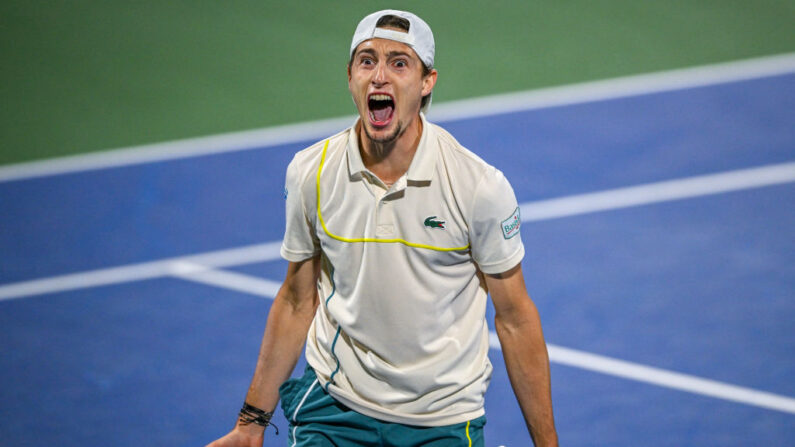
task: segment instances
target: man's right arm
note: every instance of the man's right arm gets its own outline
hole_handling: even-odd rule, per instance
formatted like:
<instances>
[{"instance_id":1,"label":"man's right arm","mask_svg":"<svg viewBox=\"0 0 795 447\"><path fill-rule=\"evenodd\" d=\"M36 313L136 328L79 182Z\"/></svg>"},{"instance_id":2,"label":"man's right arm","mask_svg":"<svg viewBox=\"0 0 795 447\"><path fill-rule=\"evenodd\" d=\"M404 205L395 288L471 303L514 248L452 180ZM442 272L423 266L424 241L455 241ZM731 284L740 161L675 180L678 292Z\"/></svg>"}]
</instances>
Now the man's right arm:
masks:
<instances>
[{"instance_id":1,"label":"man's right arm","mask_svg":"<svg viewBox=\"0 0 795 447\"><path fill-rule=\"evenodd\" d=\"M275 410L279 399L278 390L279 386L288 379L299 358L318 303L316 283L318 278L320 266L320 256L305 261L289 263L286 277L270 309L254 375L246 397L248 404L268 412ZM261 446L264 438L264 428L255 424L242 425L238 422L233 430L225 436L212 443L207 447L248 446Z\"/></svg>"}]
</instances>

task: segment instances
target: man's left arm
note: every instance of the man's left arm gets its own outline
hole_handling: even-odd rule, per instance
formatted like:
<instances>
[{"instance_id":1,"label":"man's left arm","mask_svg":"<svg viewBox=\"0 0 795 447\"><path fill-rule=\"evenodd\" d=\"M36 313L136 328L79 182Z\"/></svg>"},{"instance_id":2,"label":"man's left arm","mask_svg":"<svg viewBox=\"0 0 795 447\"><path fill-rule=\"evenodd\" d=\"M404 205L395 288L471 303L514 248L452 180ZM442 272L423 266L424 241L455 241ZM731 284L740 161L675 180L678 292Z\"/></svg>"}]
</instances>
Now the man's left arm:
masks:
<instances>
[{"instance_id":1,"label":"man's left arm","mask_svg":"<svg viewBox=\"0 0 795 447\"><path fill-rule=\"evenodd\" d=\"M485 274L486 283L496 310L495 325L511 384L522 411L531 436L536 446L558 446L558 441L554 423L551 396L549 362L547 350L537 309L527 292L520 264L505 272L498 274Z\"/></svg>"}]
</instances>

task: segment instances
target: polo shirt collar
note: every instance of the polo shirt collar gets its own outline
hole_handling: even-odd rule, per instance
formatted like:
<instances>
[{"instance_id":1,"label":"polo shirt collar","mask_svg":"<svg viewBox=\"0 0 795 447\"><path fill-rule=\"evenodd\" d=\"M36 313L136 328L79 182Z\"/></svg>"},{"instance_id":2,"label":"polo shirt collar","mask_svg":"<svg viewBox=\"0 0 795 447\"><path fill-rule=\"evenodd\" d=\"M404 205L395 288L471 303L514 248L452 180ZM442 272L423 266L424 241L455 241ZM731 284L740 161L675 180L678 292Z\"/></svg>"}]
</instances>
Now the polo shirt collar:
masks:
<instances>
[{"instance_id":1,"label":"polo shirt collar","mask_svg":"<svg viewBox=\"0 0 795 447\"><path fill-rule=\"evenodd\" d=\"M418 146L408 170L407 175L407 180L418 181L431 181L434 173L438 152L438 148L431 143L437 140L430 135L435 132L430 123L428 123L423 113L419 113L423 126L423 131Z\"/></svg>"},{"instance_id":2,"label":"polo shirt collar","mask_svg":"<svg viewBox=\"0 0 795 447\"><path fill-rule=\"evenodd\" d=\"M406 175L407 180L418 181L431 181L433 176L438 150L430 143L436 140L429 135L435 131L431 127L427 121L423 113L419 113L423 124L423 129L418 146ZM346 150L349 173L351 175L368 172L363 162L360 152L359 153L357 127L359 120L358 118L356 122L350 129L348 141Z\"/></svg>"},{"instance_id":3,"label":"polo shirt collar","mask_svg":"<svg viewBox=\"0 0 795 447\"><path fill-rule=\"evenodd\" d=\"M353 126L349 130L349 135L346 148L349 173L352 176L364 173L368 171L364 165L358 146L358 137L357 128L360 119L357 119Z\"/></svg>"}]
</instances>

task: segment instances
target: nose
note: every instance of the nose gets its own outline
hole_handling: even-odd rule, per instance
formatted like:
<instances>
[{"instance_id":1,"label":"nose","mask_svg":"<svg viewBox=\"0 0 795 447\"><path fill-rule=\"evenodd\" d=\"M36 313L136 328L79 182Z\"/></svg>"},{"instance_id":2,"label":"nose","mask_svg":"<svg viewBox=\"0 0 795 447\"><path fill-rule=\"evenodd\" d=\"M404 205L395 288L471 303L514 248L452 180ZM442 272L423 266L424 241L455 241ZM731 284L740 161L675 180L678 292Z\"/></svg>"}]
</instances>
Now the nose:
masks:
<instances>
[{"instance_id":1,"label":"nose","mask_svg":"<svg viewBox=\"0 0 795 447\"><path fill-rule=\"evenodd\" d=\"M379 86L383 85L387 82L386 67L384 62L379 62L376 67L375 70L372 81L374 85L378 85Z\"/></svg>"}]
</instances>

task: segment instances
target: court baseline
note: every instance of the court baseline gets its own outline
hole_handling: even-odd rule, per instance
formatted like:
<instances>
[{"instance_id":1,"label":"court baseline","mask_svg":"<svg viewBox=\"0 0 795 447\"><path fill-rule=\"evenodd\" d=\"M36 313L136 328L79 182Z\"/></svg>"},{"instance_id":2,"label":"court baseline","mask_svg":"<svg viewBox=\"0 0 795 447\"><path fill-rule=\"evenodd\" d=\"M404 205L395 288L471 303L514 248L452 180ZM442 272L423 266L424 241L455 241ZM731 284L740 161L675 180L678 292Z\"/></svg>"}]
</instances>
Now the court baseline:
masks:
<instances>
[{"instance_id":1,"label":"court baseline","mask_svg":"<svg viewBox=\"0 0 795 447\"><path fill-rule=\"evenodd\" d=\"M649 73L561 86L514 92L434 104L428 117L435 122L446 122L522 111L526 111L708 86L795 73L795 52L750 59ZM0 182L4 182L177 159L244 150L259 149L283 144L317 140L349 126L355 120L354 115L321 120L149 144L103 151L0 166Z\"/></svg>"}]
</instances>

